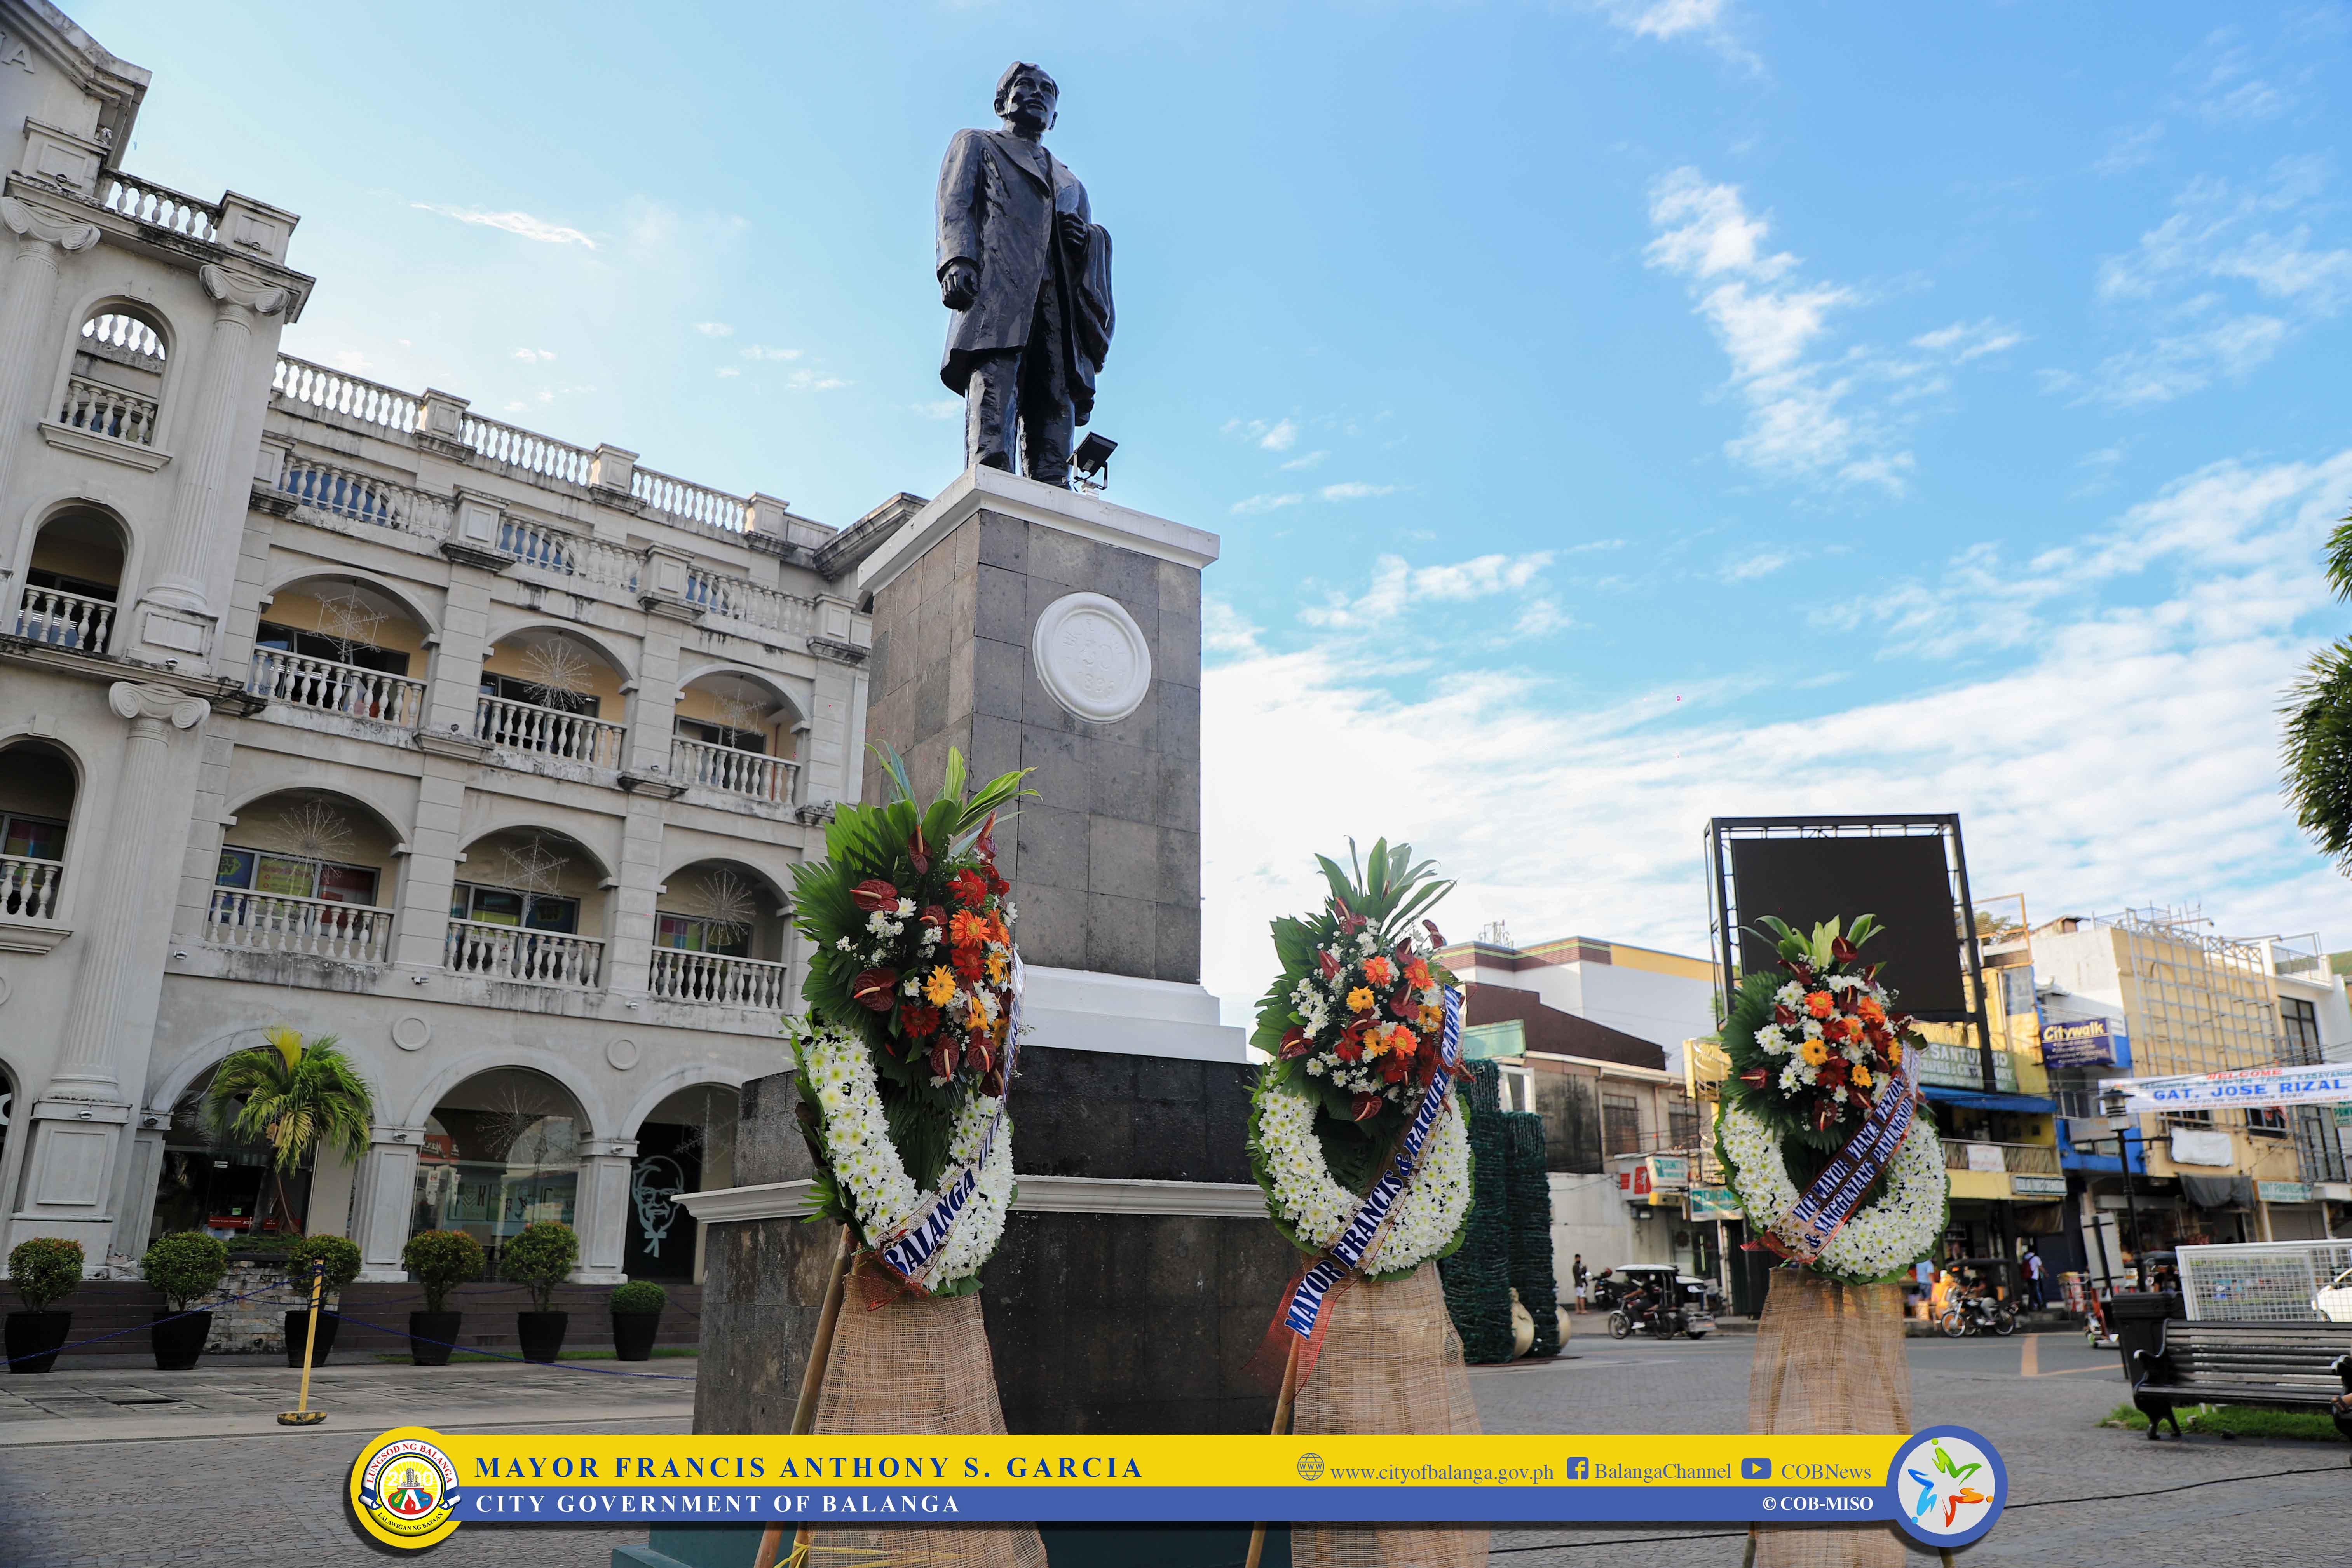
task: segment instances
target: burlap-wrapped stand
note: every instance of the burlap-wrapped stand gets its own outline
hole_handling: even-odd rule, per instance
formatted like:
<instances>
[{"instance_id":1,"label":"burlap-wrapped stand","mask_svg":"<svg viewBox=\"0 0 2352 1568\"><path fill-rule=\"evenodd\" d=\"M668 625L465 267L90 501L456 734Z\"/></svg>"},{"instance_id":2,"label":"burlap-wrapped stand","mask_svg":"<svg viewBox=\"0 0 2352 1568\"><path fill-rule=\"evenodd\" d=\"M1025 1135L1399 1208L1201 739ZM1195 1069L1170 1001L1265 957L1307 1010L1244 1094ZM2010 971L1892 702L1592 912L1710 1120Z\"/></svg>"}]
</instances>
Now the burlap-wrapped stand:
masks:
<instances>
[{"instance_id":1,"label":"burlap-wrapped stand","mask_svg":"<svg viewBox=\"0 0 2352 1568\"><path fill-rule=\"evenodd\" d=\"M905 1295L868 1310L869 1261L864 1258L850 1281L832 1344L813 1429L819 1434L1003 1435L1006 1431L978 1296L941 1300ZM866 1529L819 1529L812 1537L809 1568L1046 1568L1047 1557L1034 1525L981 1523L946 1526L892 1524Z\"/></svg>"},{"instance_id":2,"label":"burlap-wrapped stand","mask_svg":"<svg viewBox=\"0 0 2352 1568\"><path fill-rule=\"evenodd\" d=\"M1296 1398L1292 1429L1296 1435L1479 1434L1482 1430L1465 1368L1462 1344L1450 1322L1435 1264L1424 1264L1406 1279L1386 1284L1359 1283L1339 1293L1318 1359ZM1297 1524L1291 1531L1294 1568L1485 1568L1490 1531L1483 1525Z\"/></svg>"},{"instance_id":3,"label":"burlap-wrapped stand","mask_svg":"<svg viewBox=\"0 0 2352 1568\"><path fill-rule=\"evenodd\" d=\"M1897 1283L1850 1287L1801 1269L1774 1269L1751 1364L1748 1417L1750 1434L1908 1434L1912 1429L1912 1391L1906 1355L1902 1291ZM1908 1556L1895 1526L1759 1526L1755 1568L1905 1568Z\"/></svg>"}]
</instances>

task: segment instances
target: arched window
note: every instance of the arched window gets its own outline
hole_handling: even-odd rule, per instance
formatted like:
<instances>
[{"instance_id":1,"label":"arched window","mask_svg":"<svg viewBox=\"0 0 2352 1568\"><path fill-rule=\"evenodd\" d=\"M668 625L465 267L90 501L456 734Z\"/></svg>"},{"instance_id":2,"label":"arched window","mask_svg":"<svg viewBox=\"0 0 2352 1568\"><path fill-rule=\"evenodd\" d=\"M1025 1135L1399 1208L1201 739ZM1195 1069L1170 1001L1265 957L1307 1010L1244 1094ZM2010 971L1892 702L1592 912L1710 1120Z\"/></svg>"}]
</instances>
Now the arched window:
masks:
<instances>
[{"instance_id":1,"label":"arched window","mask_svg":"<svg viewBox=\"0 0 2352 1568\"><path fill-rule=\"evenodd\" d=\"M589 1129L573 1097L556 1080L526 1068L495 1068L465 1080L444 1095L426 1123L415 1182L411 1234L430 1229L465 1230L478 1237L494 1260L505 1242L528 1224L549 1219L572 1226L575 1220L581 1141Z\"/></svg>"},{"instance_id":2,"label":"arched window","mask_svg":"<svg viewBox=\"0 0 2352 1568\"><path fill-rule=\"evenodd\" d=\"M58 748L42 740L21 739L0 748L0 920L45 923L56 920L68 831L76 791L76 777L70 763Z\"/></svg>"},{"instance_id":3,"label":"arched window","mask_svg":"<svg viewBox=\"0 0 2352 1568\"><path fill-rule=\"evenodd\" d=\"M92 506L73 506L59 511L42 523L25 573L25 585L12 618L15 636L89 653L105 653L110 646L125 561L123 532L112 517Z\"/></svg>"},{"instance_id":4,"label":"arched window","mask_svg":"<svg viewBox=\"0 0 2352 1568\"><path fill-rule=\"evenodd\" d=\"M779 1009L790 1005L790 978L785 952L788 937L783 897L767 879L739 862L707 859L670 873L658 896L649 986L655 995L672 1001L762 1009Z\"/></svg>"},{"instance_id":5,"label":"arched window","mask_svg":"<svg viewBox=\"0 0 2352 1568\"><path fill-rule=\"evenodd\" d=\"M532 628L508 634L485 653L478 701L476 736L506 752L530 753L605 769L620 766L625 702L622 689L625 675L596 646L558 629Z\"/></svg>"},{"instance_id":6,"label":"arched window","mask_svg":"<svg viewBox=\"0 0 2352 1568\"><path fill-rule=\"evenodd\" d=\"M391 906L396 837L370 810L340 795L298 788L268 795L240 808L221 848L202 939L209 945L278 953L294 953L354 964L388 962L393 917Z\"/></svg>"},{"instance_id":7,"label":"arched window","mask_svg":"<svg viewBox=\"0 0 2352 1568\"><path fill-rule=\"evenodd\" d=\"M58 422L69 428L141 447L153 447L168 355L166 342L157 321L137 306L119 302L103 306L83 323Z\"/></svg>"},{"instance_id":8,"label":"arched window","mask_svg":"<svg viewBox=\"0 0 2352 1568\"><path fill-rule=\"evenodd\" d=\"M671 777L687 785L770 804L789 804L794 799L800 742L806 727L795 705L762 683L729 670L692 677L679 692L674 721Z\"/></svg>"}]
</instances>

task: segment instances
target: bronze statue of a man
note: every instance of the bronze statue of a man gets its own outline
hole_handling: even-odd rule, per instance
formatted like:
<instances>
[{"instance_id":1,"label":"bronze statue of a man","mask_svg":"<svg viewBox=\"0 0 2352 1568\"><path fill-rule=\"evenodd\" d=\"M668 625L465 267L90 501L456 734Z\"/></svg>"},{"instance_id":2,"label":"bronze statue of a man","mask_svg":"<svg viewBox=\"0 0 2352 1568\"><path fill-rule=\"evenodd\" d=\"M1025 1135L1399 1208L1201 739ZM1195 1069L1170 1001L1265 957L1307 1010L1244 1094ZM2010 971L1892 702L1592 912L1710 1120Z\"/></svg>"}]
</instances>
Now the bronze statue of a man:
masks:
<instances>
[{"instance_id":1,"label":"bronze statue of a man","mask_svg":"<svg viewBox=\"0 0 2352 1568\"><path fill-rule=\"evenodd\" d=\"M998 83L993 105L1004 123L999 131L963 130L954 136L944 160L938 194L938 274L943 304L952 312L941 369L944 385L967 398L967 464L993 467L1059 486L1067 482L1075 426L1087 424L1113 327L1109 236L1091 220L1086 188L1041 142L1042 133L1055 123L1058 87L1040 67L1021 61L1007 69Z\"/></svg>"}]
</instances>

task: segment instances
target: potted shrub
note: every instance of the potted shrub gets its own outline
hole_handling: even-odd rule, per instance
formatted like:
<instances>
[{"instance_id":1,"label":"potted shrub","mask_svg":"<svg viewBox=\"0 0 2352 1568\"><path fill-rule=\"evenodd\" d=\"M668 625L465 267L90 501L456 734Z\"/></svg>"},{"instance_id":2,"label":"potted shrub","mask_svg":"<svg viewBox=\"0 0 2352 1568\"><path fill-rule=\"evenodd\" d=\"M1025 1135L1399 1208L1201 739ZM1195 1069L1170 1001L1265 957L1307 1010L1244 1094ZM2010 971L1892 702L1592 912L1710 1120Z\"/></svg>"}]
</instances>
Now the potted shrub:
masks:
<instances>
[{"instance_id":1,"label":"potted shrub","mask_svg":"<svg viewBox=\"0 0 2352 1568\"><path fill-rule=\"evenodd\" d=\"M403 1267L418 1280L425 1295L425 1310L409 1313L409 1331L414 1365L436 1366L447 1364L462 1320L462 1312L446 1310L450 1289L479 1278L485 1266L484 1249L474 1237L463 1231L435 1230L417 1233L407 1241L402 1255Z\"/></svg>"},{"instance_id":2,"label":"potted shrub","mask_svg":"<svg viewBox=\"0 0 2352 1568\"><path fill-rule=\"evenodd\" d=\"M301 1306L285 1312L285 1340L289 1366L301 1366L309 1331L310 1298L315 1263L324 1263L324 1285L311 1359L313 1366L325 1364L333 1345L340 1319L328 1310L335 1305L337 1293L354 1280L362 1266L362 1255L354 1243L341 1237L318 1236L303 1237L286 1251L286 1277Z\"/></svg>"},{"instance_id":3,"label":"potted shrub","mask_svg":"<svg viewBox=\"0 0 2352 1568\"><path fill-rule=\"evenodd\" d=\"M578 1258L578 1238L571 1227L557 1221L541 1221L527 1225L505 1245L502 1262L506 1278L530 1289L535 1310L517 1314L521 1352L527 1361L551 1363L557 1359L566 1332L569 1313L551 1310L552 1290L568 1277Z\"/></svg>"},{"instance_id":4,"label":"potted shrub","mask_svg":"<svg viewBox=\"0 0 2352 1568\"><path fill-rule=\"evenodd\" d=\"M627 1362L649 1361L667 1297L665 1289L653 1281L632 1280L614 1289L610 1302L616 1360Z\"/></svg>"},{"instance_id":5,"label":"potted shrub","mask_svg":"<svg viewBox=\"0 0 2352 1568\"><path fill-rule=\"evenodd\" d=\"M9 1254L9 1274L26 1310L6 1314L5 1329L5 1352L11 1373L43 1373L49 1372L68 1335L71 1312L48 1310L50 1303L68 1295L81 1283L85 1254L80 1242L51 1237L34 1237L18 1244Z\"/></svg>"},{"instance_id":6,"label":"potted shrub","mask_svg":"<svg viewBox=\"0 0 2352 1568\"><path fill-rule=\"evenodd\" d=\"M142 1279L163 1297L166 1310L151 1323L151 1344L158 1370L184 1370L195 1366L206 1344L214 1315L210 1310L191 1311L191 1303L216 1289L227 1269L226 1245L200 1230L169 1234L152 1242L141 1261Z\"/></svg>"}]
</instances>

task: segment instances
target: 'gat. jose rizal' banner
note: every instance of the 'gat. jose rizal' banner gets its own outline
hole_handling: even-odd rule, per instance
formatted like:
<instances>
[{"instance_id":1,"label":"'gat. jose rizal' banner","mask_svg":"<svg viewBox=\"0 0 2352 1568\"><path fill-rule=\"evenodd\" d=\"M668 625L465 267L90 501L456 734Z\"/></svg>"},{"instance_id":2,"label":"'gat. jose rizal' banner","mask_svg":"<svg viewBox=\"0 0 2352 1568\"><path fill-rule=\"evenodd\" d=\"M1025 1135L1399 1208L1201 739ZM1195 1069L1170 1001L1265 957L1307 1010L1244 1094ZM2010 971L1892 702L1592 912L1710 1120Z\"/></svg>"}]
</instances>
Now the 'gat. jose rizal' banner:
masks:
<instances>
[{"instance_id":1,"label":"'gat. jose rizal' banner","mask_svg":"<svg viewBox=\"0 0 2352 1568\"><path fill-rule=\"evenodd\" d=\"M2352 1101L2352 1067L2332 1064L2308 1067L2275 1067L2218 1074L2101 1079L2101 1090L2120 1088L2128 1095L2127 1110L2140 1113L2220 1109L2264 1109L2304 1104L2328 1104Z\"/></svg>"}]
</instances>

